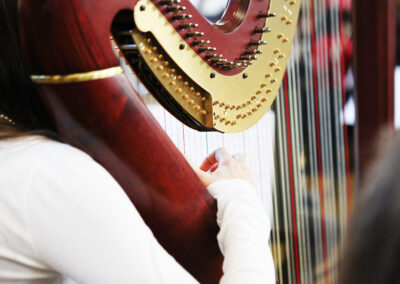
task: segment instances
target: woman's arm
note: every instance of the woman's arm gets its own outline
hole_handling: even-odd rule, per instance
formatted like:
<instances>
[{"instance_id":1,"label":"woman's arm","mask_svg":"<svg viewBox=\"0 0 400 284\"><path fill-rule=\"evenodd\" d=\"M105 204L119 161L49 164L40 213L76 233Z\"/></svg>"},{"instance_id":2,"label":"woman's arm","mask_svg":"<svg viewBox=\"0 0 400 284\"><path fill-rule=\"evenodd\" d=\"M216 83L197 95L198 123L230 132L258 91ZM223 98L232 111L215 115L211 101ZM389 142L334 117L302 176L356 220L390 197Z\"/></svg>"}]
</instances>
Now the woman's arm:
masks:
<instances>
[{"instance_id":1,"label":"woman's arm","mask_svg":"<svg viewBox=\"0 0 400 284\"><path fill-rule=\"evenodd\" d=\"M254 284L261 283L275 283L275 274L272 256L268 243L271 227L270 221L252 183L251 171L247 166L245 160L241 154L231 155L224 149L218 149L206 158L198 174L203 181L207 185L210 192L217 200L218 207L217 220L220 230L218 237L219 246L225 258L223 267L224 275L220 283L250 283Z\"/></svg>"},{"instance_id":2,"label":"woman's arm","mask_svg":"<svg viewBox=\"0 0 400 284\"><path fill-rule=\"evenodd\" d=\"M45 148L47 153L36 170L26 193L26 220L32 236L32 245L35 249L37 257L51 268L81 284L88 283L197 283L195 279L180 266L159 244L123 191L111 176L88 156L77 150L67 146L51 143ZM270 228L269 222L251 184L243 180L228 180L215 179L208 189L218 201L218 220L221 230L218 236L218 241L225 257L223 283L272 283L274 275L273 265L268 246L268 239Z\"/></svg>"}]
</instances>

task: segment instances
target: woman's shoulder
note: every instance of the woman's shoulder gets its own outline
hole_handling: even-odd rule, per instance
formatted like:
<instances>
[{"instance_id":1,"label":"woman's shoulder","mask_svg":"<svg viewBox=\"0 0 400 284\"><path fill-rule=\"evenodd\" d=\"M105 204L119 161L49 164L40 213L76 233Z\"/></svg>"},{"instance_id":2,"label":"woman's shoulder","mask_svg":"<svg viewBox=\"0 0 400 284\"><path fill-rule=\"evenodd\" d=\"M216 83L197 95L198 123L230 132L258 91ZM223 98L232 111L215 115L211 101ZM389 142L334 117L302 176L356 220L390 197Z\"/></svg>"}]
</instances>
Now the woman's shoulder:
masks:
<instances>
[{"instance_id":1,"label":"woman's shoulder","mask_svg":"<svg viewBox=\"0 0 400 284\"><path fill-rule=\"evenodd\" d=\"M16 160L23 159L27 164L31 160L34 162L40 162L41 160L52 159L62 159L71 160L75 159L92 160L91 157L82 151L67 144L44 137L40 136L28 136L0 141L0 158L3 160L7 159Z\"/></svg>"},{"instance_id":2,"label":"woman's shoulder","mask_svg":"<svg viewBox=\"0 0 400 284\"><path fill-rule=\"evenodd\" d=\"M53 176L86 175L84 174L102 176L109 174L103 168L88 155L82 151L67 144L39 136L28 136L15 139L0 141L0 173L19 173L19 175L28 178L33 175L47 176L51 175Z\"/></svg>"},{"instance_id":3,"label":"woman's shoulder","mask_svg":"<svg viewBox=\"0 0 400 284\"><path fill-rule=\"evenodd\" d=\"M119 196L122 191L119 185L111 175L99 164L88 155L82 151L69 145L42 137L28 137L18 139L0 142L0 186L10 190L17 188L21 189L21 193L24 191L35 192L37 196L51 196L53 194L66 196L61 193L74 194L73 200L85 194L93 194L101 189L106 192L112 191Z\"/></svg>"}]
</instances>

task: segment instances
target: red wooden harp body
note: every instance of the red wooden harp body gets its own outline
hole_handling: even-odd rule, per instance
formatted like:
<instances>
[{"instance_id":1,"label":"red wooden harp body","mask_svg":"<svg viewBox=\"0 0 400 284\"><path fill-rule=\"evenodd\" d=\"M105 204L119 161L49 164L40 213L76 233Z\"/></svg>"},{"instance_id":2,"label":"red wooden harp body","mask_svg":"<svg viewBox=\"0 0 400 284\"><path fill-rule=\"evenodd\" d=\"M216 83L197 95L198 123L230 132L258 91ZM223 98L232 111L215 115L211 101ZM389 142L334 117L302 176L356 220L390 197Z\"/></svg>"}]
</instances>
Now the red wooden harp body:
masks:
<instances>
[{"instance_id":1,"label":"red wooden harp body","mask_svg":"<svg viewBox=\"0 0 400 284\"><path fill-rule=\"evenodd\" d=\"M64 140L88 153L108 170L124 189L162 246L201 283L218 283L221 276L223 259L217 244L216 204L183 156L151 113L145 103L120 69L120 57L124 57L142 82L163 106L178 119L174 123L205 132L202 137L209 138L207 131L236 132L254 126L240 136L243 141L262 139L263 123L255 125L271 105L279 88L277 100L271 111L276 119L274 153L275 189L272 198L274 205L273 251L277 267L277 278L280 283L336 283L337 247L350 214L354 189L351 178L354 173L358 180L371 156L371 139L382 126L393 122L394 15L393 0L375 0L367 5L359 0L329 0L231 0L218 23L208 22L189 0L109 0L19 0L20 31L24 53L34 81ZM263 64L271 70L260 75L266 83L257 86L243 103L227 103L229 96L215 97L207 88L219 90L214 82L235 77L239 88L252 87L253 77L259 76L257 67ZM352 53L354 61L357 112L354 153L350 144L349 131L341 118L347 101L343 80L351 63ZM297 23L297 13L293 6L300 9L299 23L287 71L284 75L290 48L283 45L292 38L267 26L272 17L286 28ZM150 27L153 20L155 24L165 21L178 40L173 41L151 30L144 31L144 21ZM266 187L263 157L258 157L257 183ZM346 8L353 21L353 39L345 37ZM192 55L206 72L206 76L189 64L183 57ZM282 48L269 47L268 35L280 41ZM272 10L278 2L288 14L283 16ZM258 141L250 151L263 150L262 141ZM226 143L230 136L217 134L222 143ZM144 18L138 21L142 15L155 15L152 19ZM269 51L276 61L265 57Z\"/></svg>"}]
</instances>

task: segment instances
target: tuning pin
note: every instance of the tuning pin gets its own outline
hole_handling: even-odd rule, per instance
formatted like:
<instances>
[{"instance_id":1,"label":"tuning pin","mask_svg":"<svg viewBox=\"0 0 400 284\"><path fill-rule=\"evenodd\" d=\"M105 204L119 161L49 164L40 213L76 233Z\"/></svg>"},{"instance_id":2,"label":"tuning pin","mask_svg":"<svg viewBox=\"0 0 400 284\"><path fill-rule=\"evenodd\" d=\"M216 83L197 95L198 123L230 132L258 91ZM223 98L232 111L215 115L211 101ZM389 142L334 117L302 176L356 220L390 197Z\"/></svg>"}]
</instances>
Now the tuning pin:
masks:
<instances>
[{"instance_id":1,"label":"tuning pin","mask_svg":"<svg viewBox=\"0 0 400 284\"><path fill-rule=\"evenodd\" d=\"M244 67L242 63L238 62L235 62L235 66L238 68L243 68Z\"/></svg>"},{"instance_id":2,"label":"tuning pin","mask_svg":"<svg viewBox=\"0 0 400 284\"><path fill-rule=\"evenodd\" d=\"M198 24L190 23L186 24L182 24L179 26L181 30L182 29L193 29L198 27Z\"/></svg>"},{"instance_id":3,"label":"tuning pin","mask_svg":"<svg viewBox=\"0 0 400 284\"><path fill-rule=\"evenodd\" d=\"M229 62L225 59L221 59L217 61L216 64L216 65L221 66L226 65L227 62Z\"/></svg>"},{"instance_id":4,"label":"tuning pin","mask_svg":"<svg viewBox=\"0 0 400 284\"><path fill-rule=\"evenodd\" d=\"M236 61L239 62L242 64L248 64L249 62L249 60L241 59Z\"/></svg>"},{"instance_id":5,"label":"tuning pin","mask_svg":"<svg viewBox=\"0 0 400 284\"><path fill-rule=\"evenodd\" d=\"M257 26L254 30L254 33L260 33L271 32L271 28L267 27L263 28L259 28Z\"/></svg>"},{"instance_id":6,"label":"tuning pin","mask_svg":"<svg viewBox=\"0 0 400 284\"><path fill-rule=\"evenodd\" d=\"M120 45L119 48L124 51L136 51L138 50L137 45L133 44L123 44L125 45Z\"/></svg>"},{"instance_id":7,"label":"tuning pin","mask_svg":"<svg viewBox=\"0 0 400 284\"><path fill-rule=\"evenodd\" d=\"M241 55L240 58L242 60L257 60L257 56L255 55Z\"/></svg>"},{"instance_id":8,"label":"tuning pin","mask_svg":"<svg viewBox=\"0 0 400 284\"><path fill-rule=\"evenodd\" d=\"M217 63L219 62L223 59L219 58L212 58L211 60L213 64L215 63L219 64Z\"/></svg>"},{"instance_id":9,"label":"tuning pin","mask_svg":"<svg viewBox=\"0 0 400 284\"><path fill-rule=\"evenodd\" d=\"M250 45L266 45L267 43L266 41L260 40L251 40L250 43Z\"/></svg>"},{"instance_id":10,"label":"tuning pin","mask_svg":"<svg viewBox=\"0 0 400 284\"><path fill-rule=\"evenodd\" d=\"M118 31L117 34L119 36L131 36L133 31L131 30L127 31L129 30L124 30L126 31Z\"/></svg>"},{"instance_id":11,"label":"tuning pin","mask_svg":"<svg viewBox=\"0 0 400 284\"><path fill-rule=\"evenodd\" d=\"M247 50L246 49L245 54L262 54L262 51L260 50L254 49L256 50Z\"/></svg>"},{"instance_id":12,"label":"tuning pin","mask_svg":"<svg viewBox=\"0 0 400 284\"><path fill-rule=\"evenodd\" d=\"M175 14L173 17L174 20L182 20L191 19L192 17L192 15L188 14Z\"/></svg>"},{"instance_id":13,"label":"tuning pin","mask_svg":"<svg viewBox=\"0 0 400 284\"><path fill-rule=\"evenodd\" d=\"M204 33L202 32L187 32L186 35L188 37L200 37L204 36Z\"/></svg>"},{"instance_id":14,"label":"tuning pin","mask_svg":"<svg viewBox=\"0 0 400 284\"><path fill-rule=\"evenodd\" d=\"M200 47L199 50L199 52L215 52L216 50L216 48L214 47Z\"/></svg>"},{"instance_id":15,"label":"tuning pin","mask_svg":"<svg viewBox=\"0 0 400 284\"><path fill-rule=\"evenodd\" d=\"M197 39L193 40L193 45L197 45L202 46L210 44L210 41L208 40L195 40Z\"/></svg>"},{"instance_id":16,"label":"tuning pin","mask_svg":"<svg viewBox=\"0 0 400 284\"><path fill-rule=\"evenodd\" d=\"M238 60L242 65L243 66L247 67L248 65L252 65L252 62L249 60Z\"/></svg>"},{"instance_id":17,"label":"tuning pin","mask_svg":"<svg viewBox=\"0 0 400 284\"><path fill-rule=\"evenodd\" d=\"M174 12L185 11L186 9L186 7L185 6L181 6L177 5L179 6L171 6L167 8L167 12Z\"/></svg>"},{"instance_id":18,"label":"tuning pin","mask_svg":"<svg viewBox=\"0 0 400 284\"><path fill-rule=\"evenodd\" d=\"M216 56L211 58L212 63L216 63L221 61L222 59L223 61L222 55L217 56L219 55Z\"/></svg>"},{"instance_id":19,"label":"tuning pin","mask_svg":"<svg viewBox=\"0 0 400 284\"><path fill-rule=\"evenodd\" d=\"M180 4L181 2L181 0L163 0L159 2L162 4L160 5L167 5L169 6L175 4Z\"/></svg>"},{"instance_id":20,"label":"tuning pin","mask_svg":"<svg viewBox=\"0 0 400 284\"><path fill-rule=\"evenodd\" d=\"M267 18L276 17L276 14L274 13L264 13L260 12L258 15L259 18Z\"/></svg>"},{"instance_id":21,"label":"tuning pin","mask_svg":"<svg viewBox=\"0 0 400 284\"><path fill-rule=\"evenodd\" d=\"M226 68L232 69L236 67L236 64L233 62L228 62L223 66Z\"/></svg>"},{"instance_id":22,"label":"tuning pin","mask_svg":"<svg viewBox=\"0 0 400 284\"><path fill-rule=\"evenodd\" d=\"M217 60L222 59L223 55L222 57L222 53L221 55L213 54L208 54L204 57L208 60L209 59L213 60Z\"/></svg>"}]
</instances>

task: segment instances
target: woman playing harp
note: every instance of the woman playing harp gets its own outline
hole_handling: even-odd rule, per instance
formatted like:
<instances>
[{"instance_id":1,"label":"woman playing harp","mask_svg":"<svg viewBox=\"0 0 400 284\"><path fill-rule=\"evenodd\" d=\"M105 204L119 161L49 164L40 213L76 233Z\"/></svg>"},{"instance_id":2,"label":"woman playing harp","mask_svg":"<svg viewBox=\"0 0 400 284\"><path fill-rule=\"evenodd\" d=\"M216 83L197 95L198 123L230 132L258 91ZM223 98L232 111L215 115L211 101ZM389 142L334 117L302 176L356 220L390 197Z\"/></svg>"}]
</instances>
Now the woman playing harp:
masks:
<instances>
[{"instance_id":1,"label":"woman playing harp","mask_svg":"<svg viewBox=\"0 0 400 284\"><path fill-rule=\"evenodd\" d=\"M118 184L105 170L90 157L79 150L58 141L57 134L35 88L30 81L28 73L23 62L18 39L17 0L0 0L1 57L0 62L0 203L1 212L0 227L0 283L60 283L66 278L82 283L196 283L195 279L188 273L162 248ZM218 202L217 220L221 229L218 238L220 248L225 255L224 272L221 283L275 283L273 263L267 243L270 231L269 221L252 185L251 174L242 156L232 155L220 148L207 158L198 172L201 179Z\"/></svg>"}]
</instances>

